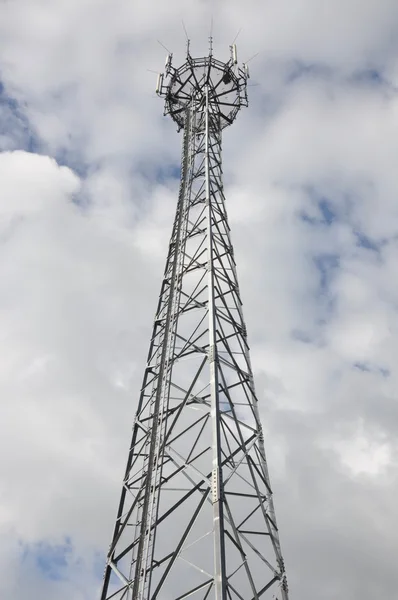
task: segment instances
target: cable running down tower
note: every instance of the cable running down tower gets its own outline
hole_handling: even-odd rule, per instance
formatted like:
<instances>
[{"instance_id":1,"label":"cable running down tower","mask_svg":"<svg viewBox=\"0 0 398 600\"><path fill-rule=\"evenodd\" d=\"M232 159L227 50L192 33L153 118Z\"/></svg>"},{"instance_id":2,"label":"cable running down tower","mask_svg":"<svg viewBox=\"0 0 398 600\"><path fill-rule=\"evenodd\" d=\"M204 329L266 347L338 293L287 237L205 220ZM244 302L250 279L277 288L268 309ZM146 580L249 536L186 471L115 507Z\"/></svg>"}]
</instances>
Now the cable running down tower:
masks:
<instances>
[{"instance_id":1,"label":"cable running down tower","mask_svg":"<svg viewBox=\"0 0 398 600\"><path fill-rule=\"evenodd\" d=\"M172 55L167 56L165 74L158 77L157 94L165 98L165 110L183 131L181 178L177 207L156 314L113 535L107 558L101 600L268 600L288 600L288 591L265 454L263 435L253 377L222 181L222 130L233 123L241 107L247 105L248 65L238 66L234 44L228 63L220 62L213 57L211 43L208 57L194 59L190 56L189 42L186 61L178 70L172 66Z\"/></svg>"}]
</instances>

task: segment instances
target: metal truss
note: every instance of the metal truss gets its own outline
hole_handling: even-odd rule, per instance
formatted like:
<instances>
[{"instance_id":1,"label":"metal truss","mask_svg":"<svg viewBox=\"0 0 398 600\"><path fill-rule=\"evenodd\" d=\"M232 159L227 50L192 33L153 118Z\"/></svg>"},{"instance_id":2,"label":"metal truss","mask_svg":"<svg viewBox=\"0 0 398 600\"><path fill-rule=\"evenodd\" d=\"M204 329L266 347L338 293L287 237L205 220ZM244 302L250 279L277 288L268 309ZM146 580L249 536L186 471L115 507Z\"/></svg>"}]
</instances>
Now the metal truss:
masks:
<instances>
[{"instance_id":1,"label":"metal truss","mask_svg":"<svg viewBox=\"0 0 398 600\"><path fill-rule=\"evenodd\" d=\"M107 559L101 600L211 600L288 599L288 591L265 454L263 436L254 384L222 182L221 143L222 129L233 121L240 107L246 103L247 69L236 68L236 51L233 46L230 62L222 64L211 57L193 60L188 53L187 62L178 70L172 69L170 56L166 65L169 84L158 83L158 92L166 97L166 110L184 131L180 188L176 213L160 294L113 536Z\"/></svg>"}]
</instances>

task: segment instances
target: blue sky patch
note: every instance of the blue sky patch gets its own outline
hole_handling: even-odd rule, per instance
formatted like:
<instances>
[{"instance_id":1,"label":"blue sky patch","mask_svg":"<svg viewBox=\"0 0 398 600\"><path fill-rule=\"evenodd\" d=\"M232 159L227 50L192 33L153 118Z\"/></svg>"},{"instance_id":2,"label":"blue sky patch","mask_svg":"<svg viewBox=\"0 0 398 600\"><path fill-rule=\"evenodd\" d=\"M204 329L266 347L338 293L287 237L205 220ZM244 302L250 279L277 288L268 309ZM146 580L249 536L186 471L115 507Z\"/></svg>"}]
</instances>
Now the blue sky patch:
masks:
<instances>
[{"instance_id":1,"label":"blue sky patch","mask_svg":"<svg viewBox=\"0 0 398 600\"><path fill-rule=\"evenodd\" d=\"M312 216L305 210L301 212L300 217L302 220L314 226L319 225L325 225L329 226L333 224L337 219L337 215L333 208L332 202L328 198L324 197L321 197L315 200L318 211L318 216ZM310 196L314 196L314 192L309 192Z\"/></svg>"},{"instance_id":2,"label":"blue sky patch","mask_svg":"<svg viewBox=\"0 0 398 600\"><path fill-rule=\"evenodd\" d=\"M37 133L27 117L23 108L18 101L7 93L5 88L0 80L0 151L8 151L23 150L27 152L39 154L47 154L53 156L59 165L71 168L79 177L83 178L87 176L88 172L88 166L78 154L65 148L60 148L54 153L50 152Z\"/></svg>"},{"instance_id":3,"label":"blue sky patch","mask_svg":"<svg viewBox=\"0 0 398 600\"><path fill-rule=\"evenodd\" d=\"M357 241L357 245L364 248L377 252L379 252L380 248L383 244L379 244L362 232L354 231Z\"/></svg>"},{"instance_id":4,"label":"blue sky patch","mask_svg":"<svg viewBox=\"0 0 398 600\"><path fill-rule=\"evenodd\" d=\"M331 203L326 198L322 198L318 203L318 206L322 215L322 222L328 224L326 225L331 225L336 218L336 215L333 210L332 207Z\"/></svg>"},{"instance_id":5,"label":"blue sky patch","mask_svg":"<svg viewBox=\"0 0 398 600\"><path fill-rule=\"evenodd\" d=\"M298 80L304 78L330 78L334 73L333 69L325 63L306 63L302 61L293 61L288 65L287 83L294 83Z\"/></svg>"},{"instance_id":6,"label":"blue sky patch","mask_svg":"<svg viewBox=\"0 0 398 600\"><path fill-rule=\"evenodd\" d=\"M352 82L360 84L365 84L376 87L391 87L391 83L387 80L382 72L376 68L364 68L366 69L359 70L354 73L352 77Z\"/></svg>"},{"instance_id":7,"label":"blue sky patch","mask_svg":"<svg viewBox=\"0 0 398 600\"><path fill-rule=\"evenodd\" d=\"M353 366L354 368L363 372L369 372L378 373L383 376L382 377L386 378L390 376L390 370L379 366L364 362L356 362Z\"/></svg>"},{"instance_id":8,"label":"blue sky patch","mask_svg":"<svg viewBox=\"0 0 398 600\"><path fill-rule=\"evenodd\" d=\"M339 267L339 255L335 254L319 254L321 255L314 256L313 259L315 265L319 273L319 285L321 293L325 293L328 291L331 279L334 275L335 270Z\"/></svg>"},{"instance_id":9,"label":"blue sky patch","mask_svg":"<svg viewBox=\"0 0 398 600\"><path fill-rule=\"evenodd\" d=\"M161 184L165 183L168 179L180 179L180 165L174 164L167 164L165 165L158 165L155 173L154 174L154 178L156 182Z\"/></svg>"},{"instance_id":10,"label":"blue sky patch","mask_svg":"<svg viewBox=\"0 0 398 600\"><path fill-rule=\"evenodd\" d=\"M17 100L8 94L2 82L0 80L0 151L21 149L30 152L39 152L41 145L40 139L35 131Z\"/></svg>"},{"instance_id":11,"label":"blue sky patch","mask_svg":"<svg viewBox=\"0 0 398 600\"><path fill-rule=\"evenodd\" d=\"M64 544L54 545L44 541L25 547L23 554L23 562L29 562L37 568L45 578L54 581L65 579L71 556L73 549L70 538L65 538Z\"/></svg>"},{"instance_id":12,"label":"blue sky patch","mask_svg":"<svg viewBox=\"0 0 398 600\"><path fill-rule=\"evenodd\" d=\"M54 155L55 159L60 166L66 166L72 170L82 179L86 178L89 173L89 170L93 170L93 165L89 166L80 155L66 148L60 148Z\"/></svg>"}]
</instances>

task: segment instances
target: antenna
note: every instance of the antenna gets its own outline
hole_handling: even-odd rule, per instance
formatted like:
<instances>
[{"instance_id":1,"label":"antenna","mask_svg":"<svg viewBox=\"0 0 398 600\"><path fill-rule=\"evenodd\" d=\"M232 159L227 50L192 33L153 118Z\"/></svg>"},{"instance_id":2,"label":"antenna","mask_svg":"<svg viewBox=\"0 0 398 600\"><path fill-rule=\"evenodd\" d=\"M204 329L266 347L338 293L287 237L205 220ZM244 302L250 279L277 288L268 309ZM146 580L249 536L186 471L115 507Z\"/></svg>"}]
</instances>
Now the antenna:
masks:
<instances>
[{"instance_id":1,"label":"antenna","mask_svg":"<svg viewBox=\"0 0 398 600\"><path fill-rule=\"evenodd\" d=\"M161 41L157 40L158 43L166 50L168 54L172 54L171 52Z\"/></svg>"},{"instance_id":2,"label":"antenna","mask_svg":"<svg viewBox=\"0 0 398 600\"><path fill-rule=\"evenodd\" d=\"M260 53L261 52L257 52L257 53L252 56L252 57L247 60L245 64L247 65L250 61L257 57Z\"/></svg>"},{"instance_id":3,"label":"antenna","mask_svg":"<svg viewBox=\"0 0 398 600\"><path fill-rule=\"evenodd\" d=\"M232 44L230 47L231 52L231 56L232 64L236 65L238 61L237 58L237 51L236 44Z\"/></svg>"},{"instance_id":4,"label":"antenna","mask_svg":"<svg viewBox=\"0 0 398 600\"><path fill-rule=\"evenodd\" d=\"M163 84L163 74L158 74L156 88L156 94L161 94L161 92Z\"/></svg>"},{"instance_id":5,"label":"antenna","mask_svg":"<svg viewBox=\"0 0 398 600\"><path fill-rule=\"evenodd\" d=\"M166 75L168 75L171 69L172 59L173 54L168 54L166 58L165 65L165 71Z\"/></svg>"},{"instance_id":6,"label":"antenna","mask_svg":"<svg viewBox=\"0 0 398 600\"><path fill-rule=\"evenodd\" d=\"M190 55L190 40L187 31L184 21L183 19L182 22L182 26L186 37L187 51L187 57L191 56Z\"/></svg>"},{"instance_id":7,"label":"antenna","mask_svg":"<svg viewBox=\"0 0 398 600\"><path fill-rule=\"evenodd\" d=\"M189 37L187 31L184 21L185 20L180 21L182 22L182 26L186 37L186 40L189 41Z\"/></svg>"},{"instance_id":8,"label":"antenna","mask_svg":"<svg viewBox=\"0 0 398 600\"><path fill-rule=\"evenodd\" d=\"M211 16L210 32L209 39L209 56L212 56L213 52L213 16Z\"/></svg>"},{"instance_id":9,"label":"antenna","mask_svg":"<svg viewBox=\"0 0 398 600\"><path fill-rule=\"evenodd\" d=\"M242 28L240 28L237 33L232 43L232 45L235 43L238 37L242 30Z\"/></svg>"}]
</instances>

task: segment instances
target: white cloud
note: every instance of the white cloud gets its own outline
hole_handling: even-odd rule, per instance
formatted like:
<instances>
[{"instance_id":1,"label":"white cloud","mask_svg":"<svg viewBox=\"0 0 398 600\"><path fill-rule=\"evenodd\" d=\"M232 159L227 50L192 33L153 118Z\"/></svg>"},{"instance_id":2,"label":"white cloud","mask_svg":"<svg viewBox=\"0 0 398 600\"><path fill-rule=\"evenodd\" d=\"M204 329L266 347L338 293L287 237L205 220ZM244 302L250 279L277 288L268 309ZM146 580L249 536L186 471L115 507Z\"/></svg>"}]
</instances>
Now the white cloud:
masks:
<instances>
[{"instance_id":1,"label":"white cloud","mask_svg":"<svg viewBox=\"0 0 398 600\"><path fill-rule=\"evenodd\" d=\"M385 469L385 467L391 464L391 451L388 444L372 442L366 435L359 434L352 439L344 441L337 446L337 450L341 457L342 462L356 475L364 473L364 474L377 475Z\"/></svg>"},{"instance_id":2,"label":"white cloud","mask_svg":"<svg viewBox=\"0 0 398 600\"><path fill-rule=\"evenodd\" d=\"M140 297L136 292L151 286L151 279L141 277L148 263L144 255L139 256L132 233L121 226L116 210L113 224L103 210L93 209L92 214L78 203L79 179L67 168L58 166L53 159L21 152L0 155L0 172L4 183L1 210L9 219L4 228L0 268L3 285L0 300L1 337L5 350L0 373L2 405L1 434L4 451L0 463L2 487L2 524L14 526L17 536L29 542L71 534L76 542L93 544L104 541L106 527L99 529L93 520L90 533L81 526L82 514L91 514L94 498L99 516L109 493L107 485L118 482L115 453L126 445L118 441L121 431L116 425L119 420L119 410L126 410L132 418L133 408L129 410L130 380L135 357L143 363L144 357L133 341L142 324L130 322L131 307L146 316L145 334L149 331L151 313L157 297L147 308L146 292ZM117 387L121 377L124 381L124 388ZM126 436L130 427L121 425ZM13 225L8 213L17 219Z\"/></svg>"},{"instance_id":3,"label":"white cloud","mask_svg":"<svg viewBox=\"0 0 398 600\"><path fill-rule=\"evenodd\" d=\"M30 216L47 208L51 211L51 205L58 205L68 198L72 198L79 188L79 180L67 167L59 167L54 160L49 157L35 155L21 151L3 152L0 156L0 176L2 184L2 194L0 204L0 214L3 219L9 219Z\"/></svg>"}]
</instances>

